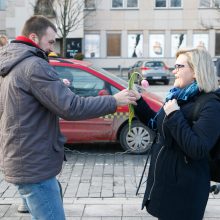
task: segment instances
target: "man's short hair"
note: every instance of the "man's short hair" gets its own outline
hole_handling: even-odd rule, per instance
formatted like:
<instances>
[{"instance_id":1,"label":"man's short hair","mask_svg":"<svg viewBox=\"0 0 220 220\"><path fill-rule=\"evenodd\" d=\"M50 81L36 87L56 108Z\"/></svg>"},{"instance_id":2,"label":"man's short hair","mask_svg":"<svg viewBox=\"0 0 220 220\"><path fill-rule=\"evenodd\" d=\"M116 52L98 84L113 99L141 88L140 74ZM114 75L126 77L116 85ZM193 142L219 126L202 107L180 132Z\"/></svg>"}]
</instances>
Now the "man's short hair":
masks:
<instances>
[{"instance_id":1,"label":"man's short hair","mask_svg":"<svg viewBox=\"0 0 220 220\"><path fill-rule=\"evenodd\" d=\"M31 33L35 33L41 40L42 36L46 33L46 31L50 26L56 33L57 31L57 30L54 24L48 19L44 16L40 15L36 15L31 17L26 21L22 31L22 35L26 37L28 37Z\"/></svg>"}]
</instances>

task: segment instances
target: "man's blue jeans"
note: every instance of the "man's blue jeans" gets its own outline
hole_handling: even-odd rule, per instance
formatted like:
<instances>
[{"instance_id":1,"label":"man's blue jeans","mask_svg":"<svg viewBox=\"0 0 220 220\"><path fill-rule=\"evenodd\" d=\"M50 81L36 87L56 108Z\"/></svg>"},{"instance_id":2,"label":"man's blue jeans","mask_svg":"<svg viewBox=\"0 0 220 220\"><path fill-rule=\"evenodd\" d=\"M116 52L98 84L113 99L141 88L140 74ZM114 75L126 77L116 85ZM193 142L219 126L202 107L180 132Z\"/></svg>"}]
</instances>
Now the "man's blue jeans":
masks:
<instances>
[{"instance_id":1,"label":"man's blue jeans","mask_svg":"<svg viewBox=\"0 0 220 220\"><path fill-rule=\"evenodd\" d=\"M25 201L26 203L33 220L65 220L64 208L63 207L62 198L60 194L60 190L57 179L55 177L38 183L30 184L20 184L16 185L21 196Z\"/></svg>"}]
</instances>

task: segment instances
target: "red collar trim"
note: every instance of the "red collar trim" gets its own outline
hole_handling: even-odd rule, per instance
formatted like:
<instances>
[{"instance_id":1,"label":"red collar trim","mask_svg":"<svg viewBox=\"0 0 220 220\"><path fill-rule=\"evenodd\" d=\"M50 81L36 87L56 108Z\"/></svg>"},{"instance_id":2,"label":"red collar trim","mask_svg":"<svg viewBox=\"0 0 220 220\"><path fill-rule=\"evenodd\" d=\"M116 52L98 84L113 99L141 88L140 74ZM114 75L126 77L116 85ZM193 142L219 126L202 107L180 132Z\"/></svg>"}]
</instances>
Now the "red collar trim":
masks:
<instances>
[{"instance_id":1,"label":"red collar trim","mask_svg":"<svg viewBox=\"0 0 220 220\"><path fill-rule=\"evenodd\" d=\"M16 39L17 41L21 41L32 44L34 46L40 49L40 46L30 39L24 36L17 36Z\"/></svg>"}]
</instances>

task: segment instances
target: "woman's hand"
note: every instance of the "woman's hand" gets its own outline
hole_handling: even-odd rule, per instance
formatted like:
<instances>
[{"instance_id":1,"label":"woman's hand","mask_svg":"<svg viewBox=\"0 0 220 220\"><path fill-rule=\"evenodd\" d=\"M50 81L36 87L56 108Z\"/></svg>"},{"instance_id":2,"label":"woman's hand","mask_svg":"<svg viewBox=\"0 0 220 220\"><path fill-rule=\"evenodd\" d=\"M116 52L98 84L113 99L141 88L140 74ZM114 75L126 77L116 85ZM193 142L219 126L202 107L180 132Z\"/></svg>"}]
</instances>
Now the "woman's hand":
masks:
<instances>
[{"instance_id":1,"label":"woman's hand","mask_svg":"<svg viewBox=\"0 0 220 220\"><path fill-rule=\"evenodd\" d=\"M178 104L177 105L177 100L175 99L171 99L173 100L170 100L164 104L163 108L167 116L171 113L175 111L180 110L180 108Z\"/></svg>"}]
</instances>

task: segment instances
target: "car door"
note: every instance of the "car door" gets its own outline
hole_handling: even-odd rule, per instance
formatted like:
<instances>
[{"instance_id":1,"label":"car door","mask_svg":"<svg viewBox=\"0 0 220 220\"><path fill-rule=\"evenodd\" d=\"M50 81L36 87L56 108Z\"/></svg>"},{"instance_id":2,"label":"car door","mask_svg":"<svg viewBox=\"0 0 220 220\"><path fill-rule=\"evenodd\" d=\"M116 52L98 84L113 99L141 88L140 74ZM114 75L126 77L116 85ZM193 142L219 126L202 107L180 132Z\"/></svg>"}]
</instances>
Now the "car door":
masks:
<instances>
[{"instance_id":1,"label":"car door","mask_svg":"<svg viewBox=\"0 0 220 220\"><path fill-rule=\"evenodd\" d=\"M60 123L61 127L61 130L67 138L67 143L77 143L81 142L85 143L87 142L106 141L110 139L112 133L112 129L113 117L109 115L101 117L87 120L75 121L66 121L61 119ZM108 88L107 82L95 76L91 73L85 70L77 68L66 67L60 66L56 66L55 68L59 74L61 79L66 79L71 83L67 86L76 94L83 97L96 96L100 95L104 91L106 92L103 94L109 94L110 92Z\"/></svg>"}]
</instances>

